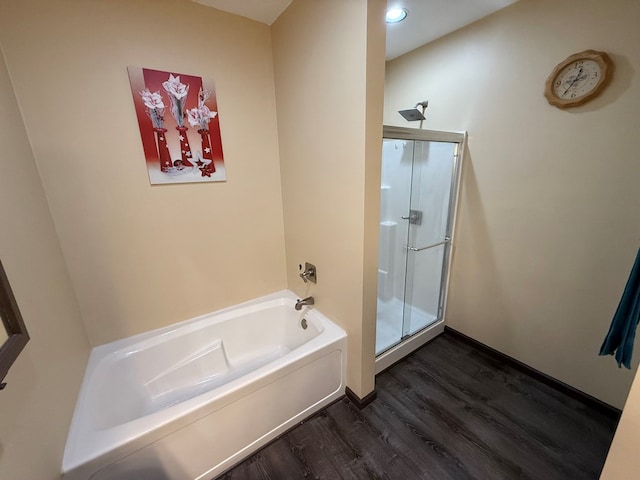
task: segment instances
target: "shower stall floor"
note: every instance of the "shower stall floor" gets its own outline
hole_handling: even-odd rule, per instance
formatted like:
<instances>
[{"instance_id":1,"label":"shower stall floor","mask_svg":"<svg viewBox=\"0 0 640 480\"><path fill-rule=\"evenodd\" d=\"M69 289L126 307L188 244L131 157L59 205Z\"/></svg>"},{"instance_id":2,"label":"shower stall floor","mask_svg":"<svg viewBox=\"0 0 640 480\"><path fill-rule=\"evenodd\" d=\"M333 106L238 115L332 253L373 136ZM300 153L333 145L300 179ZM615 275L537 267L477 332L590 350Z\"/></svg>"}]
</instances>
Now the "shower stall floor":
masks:
<instances>
[{"instance_id":1,"label":"shower stall floor","mask_svg":"<svg viewBox=\"0 0 640 480\"><path fill-rule=\"evenodd\" d=\"M403 317L404 303L395 297L387 301L383 301L378 297L377 306L376 347L376 355L380 354L399 343L402 338ZM410 336L432 324L438 319L435 316L413 306L408 309L408 329Z\"/></svg>"}]
</instances>

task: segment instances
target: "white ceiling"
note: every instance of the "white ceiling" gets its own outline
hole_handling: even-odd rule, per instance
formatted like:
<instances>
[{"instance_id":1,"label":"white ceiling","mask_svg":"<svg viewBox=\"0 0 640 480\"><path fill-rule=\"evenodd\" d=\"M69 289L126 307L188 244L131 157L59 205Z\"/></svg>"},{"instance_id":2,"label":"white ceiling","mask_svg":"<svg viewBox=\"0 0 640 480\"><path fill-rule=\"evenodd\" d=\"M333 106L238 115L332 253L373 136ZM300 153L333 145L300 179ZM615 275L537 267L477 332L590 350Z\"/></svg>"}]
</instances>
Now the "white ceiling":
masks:
<instances>
[{"instance_id":1,"label":"white ceiling","mask_svg":"<svg viewBox=\"0 0 640 480\"><path fill-rule=\"evenodd\" d=\"M396 24L387 24L386 55L387 60L395 58L416 48L472 23L501 9L513 3L518 0L388 0L388 7L401 7L407 9L409 13L405 20Z\"/></svg>"},{"instance_id":2,"label":"white ceiling","mask_svg":"<svg viewBox=\"0 0 640 480\"><path fill-rule=\"evenodd\" d=\"M387 25L386 56L388 61L482 18L513 3L518 0L388 0L388 6L406 8L409 13L406 19L400 23ZM198 3L231 13L250 18L270 26L293 0L192 0Z\"/></svg>"},{"instance_id":3,"label":"white ceiling","mask_svg":"<svg viewBox=\"0 0 640 480\"><path fill-rule=\"evenodd\" d=\"M198 3L231 13L252 19L270 26L290 4L293 0L192 0Z\"/></svg>"}]
</instances>

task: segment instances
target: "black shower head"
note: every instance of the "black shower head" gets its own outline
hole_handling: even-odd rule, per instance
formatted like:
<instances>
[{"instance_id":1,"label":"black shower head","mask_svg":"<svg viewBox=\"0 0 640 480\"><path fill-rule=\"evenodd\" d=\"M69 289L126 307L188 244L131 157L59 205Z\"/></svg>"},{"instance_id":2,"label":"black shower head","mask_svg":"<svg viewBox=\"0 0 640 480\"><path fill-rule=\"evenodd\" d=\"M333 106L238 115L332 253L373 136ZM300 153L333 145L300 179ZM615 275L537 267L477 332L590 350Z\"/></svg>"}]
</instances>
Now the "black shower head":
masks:
<instances>
[{"instance_id":1,"label":"black shower head","mask_svg":"<svg viewBox=\"0 0 640 480\"><path fill-rule=\"evenodd\" d=\"M404 110L400 110L399 113L408 121L412 121L425 120L424 112L428 105L428 101L425 101L417 103L415 108L408 109ZM422 107L422 112L419 111L417 107Z\"/></svg>"},{"instance_id":2,"label":"black shower head","mask_svg":"<svg viewBox=\"0 0 640 480\"><path fill-rule=\"evenodd\" d=\"M416 108L412 108L412 109L401 110L397 113L399 113L408 121L413 121L424 120L425 116Z\"/></svg>"}]
</instances>

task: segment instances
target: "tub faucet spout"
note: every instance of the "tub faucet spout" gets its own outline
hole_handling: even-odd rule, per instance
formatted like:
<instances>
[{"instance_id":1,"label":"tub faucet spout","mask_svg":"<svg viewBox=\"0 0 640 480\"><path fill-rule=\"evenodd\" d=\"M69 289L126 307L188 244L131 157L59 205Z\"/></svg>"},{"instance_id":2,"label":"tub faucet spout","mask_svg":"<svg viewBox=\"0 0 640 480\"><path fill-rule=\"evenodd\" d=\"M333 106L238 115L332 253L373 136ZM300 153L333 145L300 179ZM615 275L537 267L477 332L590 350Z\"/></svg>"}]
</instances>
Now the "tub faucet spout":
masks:
<instances>
[{"instance_id":1,"label":"tub faucet spout","mask_svg":"<svg viewBox=\"0 0 640 480\"><path fill-rule=\"evenodd\" d=\"M303 306L308 305L314 305L314 297L310 296L303 299L298 299L295 305L295 310L301 310Z\"/></svg>"}]
</instances>

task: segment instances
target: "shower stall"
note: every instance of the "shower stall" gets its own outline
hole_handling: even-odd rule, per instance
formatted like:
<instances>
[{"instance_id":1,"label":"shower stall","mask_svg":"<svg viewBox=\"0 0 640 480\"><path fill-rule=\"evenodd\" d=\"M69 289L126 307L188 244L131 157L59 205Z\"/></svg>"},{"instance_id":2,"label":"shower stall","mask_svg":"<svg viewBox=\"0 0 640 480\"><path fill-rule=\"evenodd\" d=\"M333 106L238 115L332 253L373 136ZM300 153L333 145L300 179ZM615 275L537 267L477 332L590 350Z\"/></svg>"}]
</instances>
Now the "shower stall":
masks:
<instances>
[{"instance_id":1,"label":"shower stall","mask_svg":"<svg viewBox=\"0 0 640 480\"><path fill-rule=\"evenodd\" d=\"M444 132L384 126L383 134L379 244L378 285L376 331L376 374L383 370L443 331L450 264L463 151L466 139L466 133Z\"/></svg>"}]
</instances>

